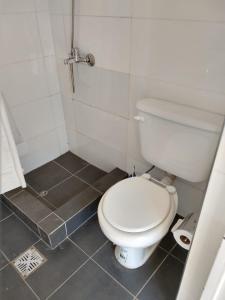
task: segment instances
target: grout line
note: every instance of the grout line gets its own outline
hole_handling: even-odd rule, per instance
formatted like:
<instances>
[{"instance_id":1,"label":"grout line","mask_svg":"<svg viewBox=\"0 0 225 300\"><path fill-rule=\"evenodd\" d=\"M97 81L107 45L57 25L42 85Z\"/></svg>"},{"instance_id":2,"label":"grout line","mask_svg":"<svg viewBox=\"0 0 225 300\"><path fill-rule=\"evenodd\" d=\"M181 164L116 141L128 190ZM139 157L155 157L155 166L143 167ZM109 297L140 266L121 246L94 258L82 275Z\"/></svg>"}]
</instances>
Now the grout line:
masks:
<instances>
[{"instance_id":1,"label":"grout line","mask_svg":"<svg viewBox=\"0 0 225 300\"><path fill-rule=\"evenodd\" d=\"M0 223L5 221L6 220L14 214L14 212L11 212L11 214L1 220L0 219Z\"/></svg>"},{"instance_id":2,"label":"grout line","mask_svg":"<svg viewBox=\"0 0 225 300\"><path fill-rule=\"evenodd\" d=\"M2 195L9 200L13 199L13 198L24 191L24 189L20 190L10 197L9 197L5 194Z\"/></svg>"},{"instance_id":3,"label":"grout line","mask_svg":"<svg viewBox=\"0 0 225 300\"><path fill-rule=\"evenodd\" d=\"M54 185L47 190L48 192L55 188L56 187L62 184L74 176L72 175L71 175L67 177L58 183Z\"/></svg>"},{"instance_id":4,"label":"grout line","mask_svg":"<svg viewBox=\"0 0 225 300\"><path fill-rule=\"evenodd\" d=\"M139 291L137 292L135 297L138 297L139 295L150 281L154 276L160 268L164 262L169 256L169 254L167 254L163 260L161 262L150 276L148 279Z\"/></svg>"},{"instance_id":5,"label":"grout line","mask_svg":"<svg viewBox=\"0 0 225 300\"><path fill-rule=\"evenodd\" d=\"M79 170L73 173L73 175L77 175L78 174L89 166L91 165L87 162L87 165L86 165Z\"/></svg>"},{"instance_id":6,"label":"grout line","mask_svg":"<svg viewBox=\"0 0 225 300\"><path fill-rule=\"evenodd\" d=\"M112 279L122 288L129 294L133 297L135 297L135 295L133 294L123 285L115 278L106 270L98 263L92 258L89 259L97 265L97 266L101 268L103 272L104 272Z\"/></svg>"},{"instance_id":7,"label":"grout line","mask_svg":"<svg viewBox=\"0 0 225 300\"><path fill-rule=\"evenodd\" d=\"M60 167L72 175L70 176L73 176L73 173L71 172L63 166L54 160L50 161L56 164L56 165Z\"/></svg>"},{"instance_id":8,"label":"grout line","mask_svg":"<svg viewBox=\"0 0 225 300\"><path fill-rule=\"evenodd\" d=\"M97 212L94 213L87 219L82 223L73 231L68 235L70 236L74 233L84 225L86 224L84 223L87 223L93 216L97 214ZM66 221L66 222L70 220L72 217L71 218Z\"/></svg>"},{"instance_id":9,"label":"grout line","mask_svg":"<svg viewBox=\"0 0 225 300\"><path fill-rule=\"evenodd\" d=\"M93 259L93 256L97 254L105 245L109 243L109 240L108 240L100 247L90 256L77 244L72 240L69 238L70 241L79 249L85 254L89 256L89 259L93 262L99 267L109 276L127 292L133 297L136 297L124 286L115 278L107 271Z\"/></svg>"},{"instance_id":10,"label":"grout line","mask_svg":"<svg viewBox=\"0 0 225 300\"><path fill-rule=\"evenodd\" d=\"M73 176L81 181L86 184L93 189L102 195L104 192L103 192L99 190L93 185L89 183L83 179L78 176L77 174L73 174ZM96 183L98 181L97 179Z\"/></svg>"},{"instance_id":11,"label":"grout line","mask_svg":"<svg viewBox=\"0 0 225 300\"><path fill-rule=\"evenodd\" d=\"M85 266L90 259L89 256L73 273L63 282L51 293L44 299L47 300L51 298L60 288L64 286L66 282L70 280L83 266Z\"/></svg>"}]
</instances>

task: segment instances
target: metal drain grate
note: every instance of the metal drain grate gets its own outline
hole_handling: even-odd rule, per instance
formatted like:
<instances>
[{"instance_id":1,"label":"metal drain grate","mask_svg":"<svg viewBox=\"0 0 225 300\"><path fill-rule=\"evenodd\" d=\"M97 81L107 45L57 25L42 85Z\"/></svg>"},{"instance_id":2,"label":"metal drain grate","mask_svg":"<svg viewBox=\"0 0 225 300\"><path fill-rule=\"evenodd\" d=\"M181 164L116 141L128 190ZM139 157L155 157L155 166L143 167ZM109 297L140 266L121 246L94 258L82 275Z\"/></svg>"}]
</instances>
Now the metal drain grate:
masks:
<instances>
[{"instance_id":1,"label":"metal drain grate","mask_svg":"<svg viewBox=\"0 0 225 300\"><path fill-rule=\"evenodd\" d=\"M23 278L27 278L30 274L37 270L40 266L44 264L47 260L33 245L32 247L27 250L19 256L12 262L14 266L19 273Z\"/></svg>"}]
</instances>

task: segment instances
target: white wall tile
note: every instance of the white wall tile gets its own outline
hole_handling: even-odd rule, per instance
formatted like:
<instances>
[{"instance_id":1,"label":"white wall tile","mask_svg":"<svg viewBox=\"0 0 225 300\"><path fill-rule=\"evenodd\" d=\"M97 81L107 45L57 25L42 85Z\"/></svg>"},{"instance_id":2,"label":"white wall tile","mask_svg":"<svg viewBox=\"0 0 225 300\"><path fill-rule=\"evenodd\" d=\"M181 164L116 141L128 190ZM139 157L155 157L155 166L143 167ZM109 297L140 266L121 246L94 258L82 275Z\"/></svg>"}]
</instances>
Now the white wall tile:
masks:
<instances>
[{"instance_id":1,"label":"white wall tile","mask_svg":"<svg viewBox=\"0 0 225 300\"><path fill-rule=\"evenodd\" d=\"M62 127L57 127L56 129L59 145L60 150L60 154L64 154L65 152L69 151L68 137L67 133L66 128L65 126L60 126Z\"/></svg>"},{"instance_id":2,"label":"white wall tile","mask_svg":"<svg viewBox=\"0 0 225 300\"><path fill-rule=\"evenodd\" d=\"M62 58L65 59L68 55L66 45L66 38L64 28L64 23L63 16L61 15L51 15L51 24L53 37L55 50L56 55L58 58Z\"/></svg>"},{"instance_id":3,"label":"white wall tile","mask_svg":"<svg viewBox=\"0 0 225 300\"><path fill-rule=\"evenodd\" d=\"M48 2L48 0L34 0L35 2L35 6L37 11L48 11L49 7Z\"/></svg>"},{"instance_id":4,"label":"white wall tile","mask_svg":"<svg viewBox=\"0 0 225 300\"><path fill-rule=\"evenodd\" d=\"M48 0L48 4L50 12L53 14L58 14L63 13L63 9L62 0Z\"/></svg>"},{"instance_id":5,"label":"white wall tile","mask_svg":"<svg viewBox=\"0 0 225 300\"><path fill-rule=\"evenodd\" d=\"M131 92L130 95L130 100L131 104L130 108L130 116L132 117L136 112L136 104L138 100L145 98L153 98L166 100L171 101L176 103L193 107L216 113L225 115L225 94L208 91L201 89L197 89L186 86L163 81L143 76L135 76L131 76L130 87Z\"/></svg>"},{"instance_id":6,"label":"white wall tile","mask_svg":"<svg viewBox=\"0 0 225 300\"><path fill-rule=\"evenodd\" d=\"M45 67L42 59L37 59L39 60L26 61L19 63L8 65L0 68L0 84L1 90L4 94L6 100L10 106L18 105L24 102L30 101L48 96L47 78L46 77Z\"/></svg>"},{"instance_id":7,"label":"white wall tile","mask_svg":"<svg viewBox=\"0 0 225 300\"><path fill-rule=\"evenodd\" d=\"M0 13L15 13L20 12L18 13L25 12L30 12L35 10L34 0L0 0Z\"/></svg>"},{"instance_id":8,"label":"white wall tile","mask_svg":"<svg viewBox=\"0 0 225 300\"><path fill-rule=\"evenodd\" d=\"M40 34L42 47L44 56L47 56L54 55L54 46L52 32L51 25L50 16L48 12L38 12L37 14L39 30Z\"/></svg>"},{"instance_id":9,"label":"white wall tile","mask_svg":"<svg viewBox=\"0 0 225 300\"><path fill-rule=\"evenodd\" d=\"M78 65L78 72L76 78L76 92L75 97L79 100L90 105L123 117L127 118L129 114L129 75L124 73L111 71L96 67L92 68L88 66L84 65Z\"/></svg>"},{"instance_id":10,"label":"white wall tile","mask_svg":"<svg viewBox=\"0 0 225 300\"><path fill-rule=\"evenodd\" d=\"M109 145L113 148L125 153L127 149L127 120L99 110L86 105L84 105L79 102L75 102L75 110L77 126L77 130L83 134L101 142L107 145Z\"/></svg>"},{"instance_id":11,"label":"white wall tile","mask_svg":"<svg viewBox=\"0 0 225 300\"><path fill-rule=\"evenodd\" d=\"M63 107L62 103L62 99L60 94L56 95L54 95L49 98L51 102L53 115L55 127L62 126L65 124L64 115Z\"/></svg>"},{"instance_id":12,"label":"white wall tile","mask_svg":"<svg viewBox=\"0 0 225 300\"><path fill-rule=\"evenodd\" d=\"M118 0L76 0L75 3L75 10L76 14L83 15L105 16L112 16L129 17L131 14L131 4L132 0L122 0L124 1ZM71 13L71 9L70 2L71 1L68 0L64 1L64 12L69 13Z\"/></svg>"},{"instance_id":13,"label":"white wall tile","mask_svg":"<svg viewBox=\"0 0 225 300\"><path fill-rule=\"evenodd\" d=\"M49 56L51 57L46 57L44 58L46 70L47 83L48 87L49 94L52 94L59 93L60 89L58 76L57 69L56 60L55 56Z\"/></svg>"},{"instance_id":14,"label":"white wall tile","mask_svg":"<svg viewBox=\"0 0 225 300\"><path fill-rule=\"evenodd\" d=\"M12 109L12 113L19 130L21 132L23 139L27 140L37 136L43 134L48 131L53 130L55 126L52 112L52 108L50 100L43 99L38 101L33 102L24 104L17 106Z\"/></svg>"},{"instance_id":15,"label":"white wall tile","mask_svg":"<svg viewBox=\"0 0 225 300\"><path fill-rule=\"evenodd\" d=\"M94 54L96 59L96 66L120 72L129 73L130 47L130 20L123 18L116 18L94 17L77 17L76 28L77 33L78 45L85 54L90 52Z\"/></svg>"},{"instance_id":16,"label":"white wall tile","mask_svg":"<svg viewBox=\"0 0 225 300\"><path fill-rule=\"evenodd\" d=\"M184 19L195 20L225 21L225 2L218 0L197 0L199 1L191 0L188 1L184 0L169 0L171 1L163 0L133 0L133 11L132 15L135 17L156 18Z\"/></svg>"},{"instance_id":17,"label":"white wall tile","mask_svg":"<svg viewBox=\"0 0 225 300\"><path fill-rule=\"evenodd\" d=\"M225 71L225 55L224 57L225 40L220 37L225 35L225 23L219 23L193 22L188 22L139 19L133 20L132 41L132 51L131 64L132 74L154 78L173 83L184 84L191 87L220 92L225 92L224 85Z\"/></svg>"},{"instance_id":18,"label":"white wall tile","mask_svg":"<svg viewBox=\"0 0 225 300\"><path fill-rule=\"evenodd\" d=\"M35 18L35 14L9 14L5 15L1 15L0 22L0 40L1 48L0 65L4 65L10 63L24 60L37 58L42 56L41 48L36 17Z\"/></svg>"},{"instance_id":19,"label":"white wall tile","mask_svg":"<svg viewBox=\"0 0 225 300\"><path fill-rule=\"evenodd\" d=\"M57 131L53 130L37 137L35 139L31 139L27 141L28 147L28 152L25 156L21 157L21 162L25 173L27 173L32 170L42 165L59 156L61 153L58 141Z\"/></svg>"},{"instance_id":20,"label":"white wall tile","mask_svg":"<svg viewBox=\"0 0 225 300\"><path fill-rule=\"evenodd\" d=\"M86 160L107 172L109 172L116 167L126 170L126 154L123 153L112 147L111 146L81 134L75 131L68 131L69 137L69 143L70 150L81 157Z\"/></svg>"}]
</instances>

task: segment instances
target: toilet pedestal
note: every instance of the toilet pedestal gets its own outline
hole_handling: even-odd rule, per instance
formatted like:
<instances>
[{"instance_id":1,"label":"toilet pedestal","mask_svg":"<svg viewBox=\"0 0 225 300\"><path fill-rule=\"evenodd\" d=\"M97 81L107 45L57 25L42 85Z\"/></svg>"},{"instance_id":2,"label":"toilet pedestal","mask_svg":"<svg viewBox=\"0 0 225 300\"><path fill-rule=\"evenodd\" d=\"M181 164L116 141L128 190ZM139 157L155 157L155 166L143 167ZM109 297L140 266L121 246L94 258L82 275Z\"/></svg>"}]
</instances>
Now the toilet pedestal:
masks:
<instances>
[{"instance_id":1,"label":"toilet pedestal","mask_svg":"<svg viewBox=\"0 0 225 300\"><path fill-rule=\"evenodd\" d=\"M115 249L115 256L119 263L125 267L129 269L135 269L142 266L148 259L154 251L158 245L158 243L146 248L132 248L116 246Z\"/></svg>"}]
</instances>

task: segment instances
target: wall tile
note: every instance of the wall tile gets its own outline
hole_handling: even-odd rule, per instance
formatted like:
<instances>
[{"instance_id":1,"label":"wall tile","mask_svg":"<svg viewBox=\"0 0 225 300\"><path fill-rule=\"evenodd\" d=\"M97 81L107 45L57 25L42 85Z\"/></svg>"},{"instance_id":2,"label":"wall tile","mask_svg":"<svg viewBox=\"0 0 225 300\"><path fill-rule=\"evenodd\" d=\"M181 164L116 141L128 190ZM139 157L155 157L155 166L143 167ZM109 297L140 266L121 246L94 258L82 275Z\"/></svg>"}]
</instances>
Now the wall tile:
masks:
<instances>
[{"instance_id":1,"label":"wall tile","mask_svg":"<svg viewBox=\"0 0 225 300\"><path fill-rule=\"evenodd\" d=\"M51 102L53 115L54 119L54 121L55 127L62 126L63 126L65 122L64 117L64 115L62 103L62 99L60 94L56 95L54 95L49 98Z\"/></svg>"},{"instance_id":2,"label":"wall tile","mask_svg":"<svg viewBox=\"0 0 225 300\"><path fill-rule=\"evenodd\" d=\"M131 16L131 4L132 0L122 0L124 1L116 0L76 0L75 3L75 10L76 14L80 15L84 15L105 16L112 16L127 17ZM67 13L71 13L70 2L69 0L65 1L64 2L64 12Z\"/></svg>"},{"instance_id":3,"label":"wall tile","mask_svg":"<svg viewBox=\"0 0 225 300\"><path fill-rule=\"evenodd\" d=\"M100 142L94 139L90 138L75 131L68 131L69 137L69 146L70 150L101 169L107 172L109 172L116 167L123 169L121 170L126 170L126 154L121 152L107 144Z\"/></svg>"},{"instance_id":4,"label":"wall tile","mask_svg":"<svg viewBox=\"0 0 225 300\"><path fill-rule=\"evenodd\" d=\"M78 17L76 25L78 44L80 48L85 54L90 52L94 54L96 59L96 66L120 72L129 73L130 45L130 20L123 18L116 18L94 17Z\"/></svg>"},{"instance_id":5,"label":"wall tile","mask_svg":"<svg viewBox=\"0 0 225 300\"><path fill-rule=\"evenodd\" d=\"M124 73L116 72L102 69L97 67L91 68L85 65L78 65L78 72L76 78L77 79L76 98L77 99L83 102L101 109L123 117L127 118L129 114L129 75Z\"/></svg>"},{"instance_id":6,"label":"wall tile","mask_svg":"<svg viewBox=\"0 0 225 300\"><path fill-rule=\"evenodd\" d=\"M1 90L4 94L5 98L7 102L10 106L18 105L24 102L30 101L44 97L48 96L48 89L46 77L45 67L42 59L37 59L39 60L26 61L18 63L5 66L0 68L0 80Z\"/></svg>"},{"instance_id":7,"label":"wall tile","mask_svg":"<svg viewBox=\"0 0 225 300\"><path fill-rule=\"evenodd\" d=\"M54 55L54 47L52 33L51 25L50 16L48 12L38 12L37 14L39 30L40 32L41 42L44 56L47 56Z\"/></svg>"},{"instance_id":8,"label":"wall tile","mask_svg":"<svg viewBox=\"0 0 225 300\"><path fill-rule=\"evenodd\" d=\"M65 59L68 55L66 48L66 38L64 30L64 23L63 16L61 15L52 15L51 18L51 24L53 37L55 50L56 55L58 58L62 58Z\"/></svg>"},{"instance_id":9,"label":"wall tile","mask_svg":"<svg viewBox=\"0 0 225 300\"><path fill-rule=\"evenodd\" d=\"M27 173L36 168L42 165L59 156L61 153L58 140L57 131L53 130L37 137L35 139L31 139L27 141L28 148L28 152L25 156L21 157L21 162L25 173Z\"/></svg>"},{"instance_id":10,"label":"wall tile","mask_svg":"<svg viewBox=\"0 0 225 300\"><path fill-rule=\"evenodd\" d=\"M133 23L132 38L132 49L131 66L132 74L149 77L160 80L178 84L184 84L190 87L220 92L224 92L225 62L224 50L225 48L225 41L220 37L225 35L225 24L221 23L191 22L168 21L162 20L134 19Z\"/></svg>"},{"instance_id":11,"label":"wall tile","mask_svg":"<svg viewBox=\"0 0 225 300\"><path fill-rule=\"evenodd\" d=\"M0 61L0 65L8 64L14 62L31 59L37 58L42 56L39 36L37 23L36 19L35 14L9 14L5 15L1 15L0 22L0 29L1 27L0 36L1 52Z\"/></svg>"},{"instance_id":12,"label":"wall tile","mask_svg":"<svg viewBox=\"0 0 225 300\"><path fill-rule=\"evenodd\" d=\"M181 19L197 20L220 21L225 21L225 2L218 0L197 0L199 1L191 0L187 1L183 0L173 0L168 2L167 0L133 0L133 7L132 16L140 18L142 17L147 18L158 18Z\"/></svg>"},{"instance_id":13,"label":"wall tile","mask_svg":"<svg viewBox=\"0 0 225 300\"><path fill-rule=\"evenodd\" d=\"M225 115L225 94L208 91L201 89L197 89L182 85L172 83L150 78L151 77L135 76L131 76L130 91L131 89L131 105L130 116L132 117L136 112L136 104L138 100L145 98L153 98L166 100L171 101L176 103L190 106L216 113Z\"/></svg>"},{"instance_id":14,"label":"wall tile","mask_svg":"<svg viewBox=\"0 0 225 300\"><path fill-rule=\"evenodd\" d=\"M0 0L0 13L15 13L20 12L18 13L25 12L30 12L35 10L34 1L35 0Z\"/></svg>"},{"instance_id":15,"label":"wall tile","mask_svg":"<svg viewBox=\"0 0 225 300\"><path fill-rule=\"evenodd\" d=\"M12 113L19 130L25 140L29 139L42 134L53 129L54 127L54 121L52 113L52 108L51 104L50 99L44 99L33 102L24 104L17 106L12 109Z\"/></svg>"},{"instance_id":16,"label":"wall tile","mask_svg":"<svg viewBox=\"0 0 225 300\"><path fill-rule=\"evenodd\" d=\"M45 63L47 80L48 90L49 94L52 94L59 93L60 89L58 76L57 69L56 60L55 56L51 56L49 57L45 57L44 59Z\"/></svg>"},{"instance_id":17,"label":"wall tile","mask_svg":"<svg viewBox=\"0 0 225 300\"><path fill-rule=\"evenodd\" d=\"M84 105L78 102L75 102L75 110L77 126L77 130L83 134L106 144L120 151L125 153L127 149L127 120L99 110L86 105Z\"/></svg>"},{"instance_id":18,"label":"wall tile","mask_svg":"<svg viewBox=\"0 0 225 300\"><path fill-rule=\"evenodd\" d=\"M49 10L49 6L48 2L50 1L46 0L34 0L35 2L35 6L37 11L47 11Z\"/></svg>"},{"instance_id":19,"label":"wall tile","mask_svg":"<svg viewBox=\"0 0 225 300\"><path fill-rule=\"evenodd\" d=\"M58 14L63 13L63 9L62 0L48 0L49 9L52 14ZM44 1L46 0L42 0Z\"/></svg>"}]
</instances>

